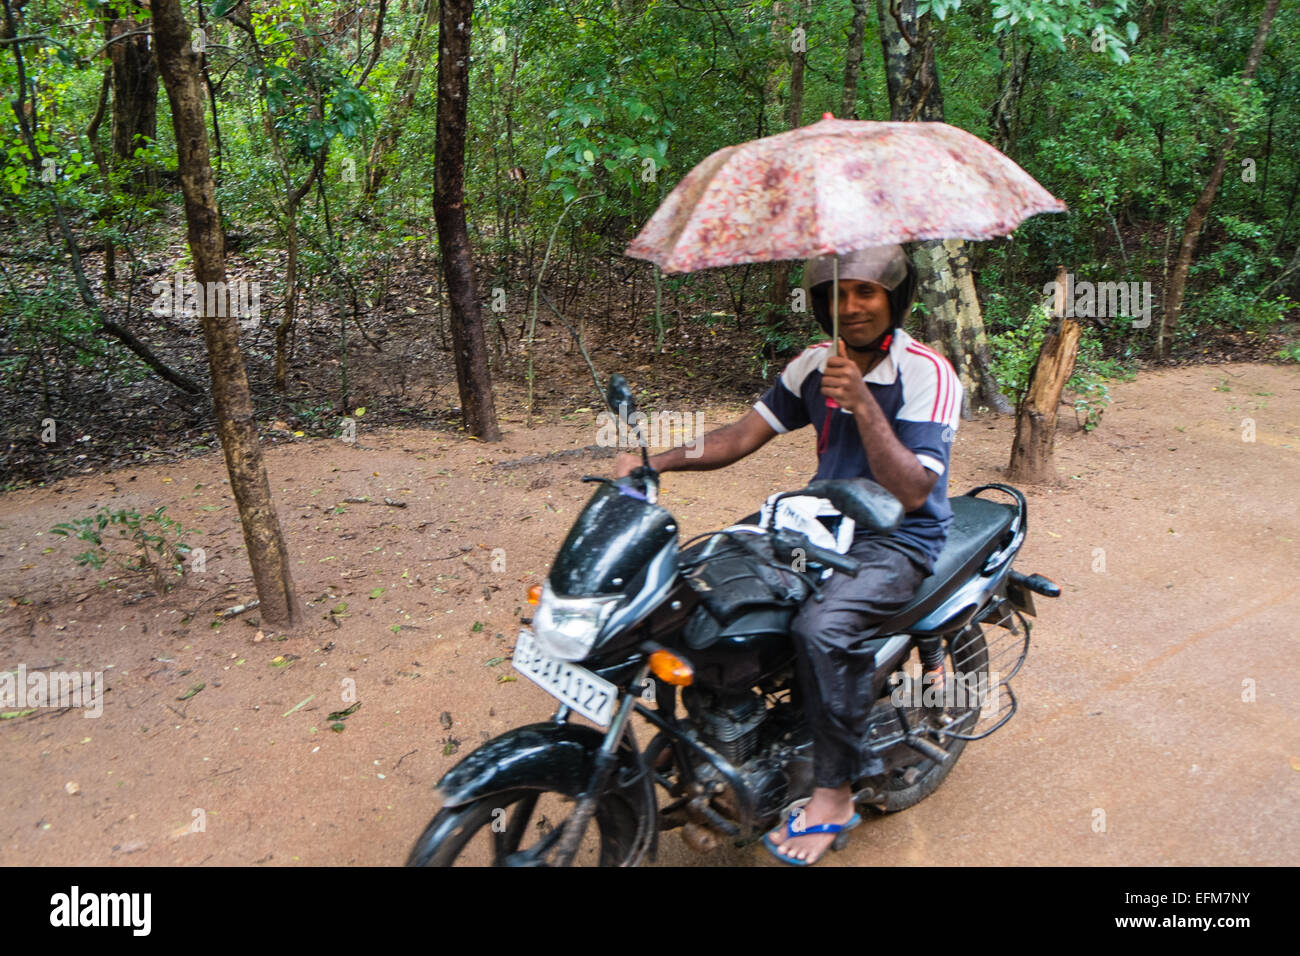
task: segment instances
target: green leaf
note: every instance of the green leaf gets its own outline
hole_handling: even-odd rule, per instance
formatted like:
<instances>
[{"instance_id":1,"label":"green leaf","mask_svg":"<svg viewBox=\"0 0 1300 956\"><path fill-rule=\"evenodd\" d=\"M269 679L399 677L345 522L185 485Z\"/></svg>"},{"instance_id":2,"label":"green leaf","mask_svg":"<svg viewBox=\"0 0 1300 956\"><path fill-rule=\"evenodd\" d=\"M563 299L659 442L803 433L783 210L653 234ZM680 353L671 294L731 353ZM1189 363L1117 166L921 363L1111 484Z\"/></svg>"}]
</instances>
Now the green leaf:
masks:
<instances>
[{"instance_id":1,"label":"green leaf","mask_svg":"<svg viewBox=\"0 0 1300 956\"><path fill-rule=\"evenodd\" d=\"M343 710L331 713L327 717L327 721L335 722L344 720L349 716L355 713L361 707L361 702L357 701L347 708Z\"/></svg>"}]
</instances>

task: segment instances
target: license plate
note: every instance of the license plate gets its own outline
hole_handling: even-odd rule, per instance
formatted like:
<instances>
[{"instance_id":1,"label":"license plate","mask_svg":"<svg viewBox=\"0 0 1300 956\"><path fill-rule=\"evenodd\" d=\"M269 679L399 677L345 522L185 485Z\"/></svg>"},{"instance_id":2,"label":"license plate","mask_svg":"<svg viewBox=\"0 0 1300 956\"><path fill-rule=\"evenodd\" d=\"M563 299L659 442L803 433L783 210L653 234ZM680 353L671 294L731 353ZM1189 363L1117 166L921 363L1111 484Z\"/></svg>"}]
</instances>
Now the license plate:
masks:
<instances>
[{"instance_id":1,"label":"license plate","mask_svg":"<svg viewBox=\"0 0 1300 956\"><path fill-rule=\"evenodd\" d=\"M514 668L572 709L602 727L607 727L611 722L618 693L616 686L581 667L554 658L540 651L531 632L525 628L518 635L512 661Z\"/></svg>"}]
</instances>

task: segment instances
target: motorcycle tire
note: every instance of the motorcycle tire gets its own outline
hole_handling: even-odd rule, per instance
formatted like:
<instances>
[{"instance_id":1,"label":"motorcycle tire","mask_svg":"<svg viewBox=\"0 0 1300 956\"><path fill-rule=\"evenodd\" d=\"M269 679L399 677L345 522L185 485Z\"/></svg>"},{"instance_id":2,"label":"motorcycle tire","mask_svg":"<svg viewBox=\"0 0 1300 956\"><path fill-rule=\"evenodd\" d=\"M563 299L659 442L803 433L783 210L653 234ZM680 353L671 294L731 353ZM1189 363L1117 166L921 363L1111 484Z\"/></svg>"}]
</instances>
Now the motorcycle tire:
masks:
<instances>
[{"instance_id":1,"label":"motorcycle tire","mask_svg":"<svg viewBox=\"0 0 1300 956\"><path fill-rule=\"evenodd\" d=\"M570 813L574 805L572 796L538 787L518 788L484 797L460 806L442 809L433 818L412 847L406 866L437 867L460 865L478 866L547 865L545 854L558 840L564 824L549 824L546 814L553 813L560 819L558 800L565 800ZM627 849L617 837L630 823L635 833L635 812L620 800L604 800L593 816L571 865L618 866L626 859ZM490 848L477 846L471 854L465 854L466 847L485 829L490 833ZM528 835L536 836L536 843L521 851L520 845ZM545 798L547 810L538 816L537 807ZM619 827L613 817L620 814Z\"/></svg>"},{"instance_id":2,"label":"motorcycle tire","mask_svg":"<svg viewBox=\"0 0 1300 956\"><path fill-rule=\"evenodd\" d=\"M967 743L965 739L949 737L945 746L949 756L941 765L923 756L907 767L895 769L890 775L885 797L867 805L879 814L896 813L914 806L933 793L952 771ZM954 650L963 662L963 675L977 680L981 675L987 680L989 662L986 642L981 631L976 628L961 631L946 643L946 664L948 680L953 680L956 670L954 663ZM979 712L974 710L953 727L961 733L979 721ZM913 768L919 772L909 784L905 778Z\"/></svg>"}]
</instances>

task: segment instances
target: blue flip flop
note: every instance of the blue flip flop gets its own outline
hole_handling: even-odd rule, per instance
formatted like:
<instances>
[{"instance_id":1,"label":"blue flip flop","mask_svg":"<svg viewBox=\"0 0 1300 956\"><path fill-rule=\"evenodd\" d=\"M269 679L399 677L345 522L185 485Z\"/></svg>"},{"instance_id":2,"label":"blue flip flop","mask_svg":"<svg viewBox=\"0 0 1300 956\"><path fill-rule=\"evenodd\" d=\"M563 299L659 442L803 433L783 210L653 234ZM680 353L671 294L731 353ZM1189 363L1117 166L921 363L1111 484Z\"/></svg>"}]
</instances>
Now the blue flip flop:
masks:
<instances>
[{"instance_id":1,"label":"blue flip flop","mask_svg":"<svg viewBox=\"0 0 1300 956\"><path fill-rule=\"evenodd\" d=\"M862 822L859 814L855 812L848 822L841 824L828 823L811 826L804 829L795 829L802 809L807 803L808 799L795 802L786 822L789 836L793 837L823 833L838 834L828 849L839 851L847 842L847 832L858 826ZM826 851L813 860L798 859L781 853L778 844L772 841L770 833L764 835L763 842L768 851L779 860L790 865L807 866L820 861Z\"/></svg>"}]
</instances>

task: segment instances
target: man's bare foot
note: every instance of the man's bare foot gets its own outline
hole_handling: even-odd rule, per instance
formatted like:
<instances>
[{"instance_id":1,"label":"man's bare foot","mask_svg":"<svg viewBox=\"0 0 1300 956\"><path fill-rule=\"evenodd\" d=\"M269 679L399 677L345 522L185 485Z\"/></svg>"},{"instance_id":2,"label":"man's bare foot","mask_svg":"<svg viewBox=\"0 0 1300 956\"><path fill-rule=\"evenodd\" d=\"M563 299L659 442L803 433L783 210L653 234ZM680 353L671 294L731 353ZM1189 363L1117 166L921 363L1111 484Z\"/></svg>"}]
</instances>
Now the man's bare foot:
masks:
<instances>
[{"instance_id":1,"label":"man's bare foot","mask_svg":"<svg viewBox=\"0 0 1300 956\"><path fill-rule=\"evenodd\" d=\"M848 783L839 788L816 788L810 801L801 809L796 825L796 830L829 823L842 824L849 822L855 814L852 798L852 789ZM837 837L836 833L820 833L804 836L790 836L787 830L788 824L784 823L768 835L782 855L814 863L822 857Z\"/></svg>"}]
</instances>

